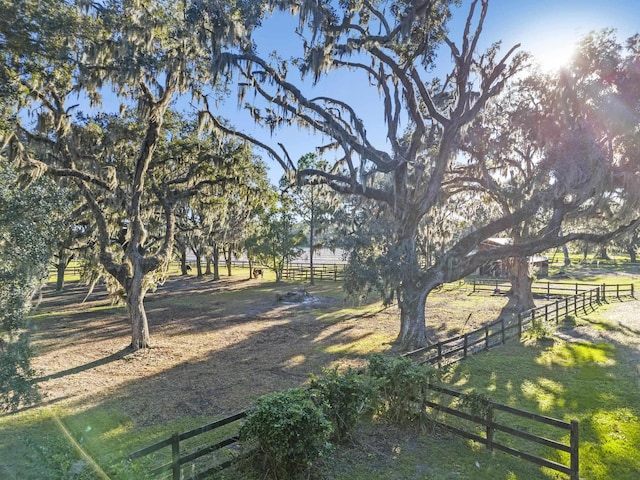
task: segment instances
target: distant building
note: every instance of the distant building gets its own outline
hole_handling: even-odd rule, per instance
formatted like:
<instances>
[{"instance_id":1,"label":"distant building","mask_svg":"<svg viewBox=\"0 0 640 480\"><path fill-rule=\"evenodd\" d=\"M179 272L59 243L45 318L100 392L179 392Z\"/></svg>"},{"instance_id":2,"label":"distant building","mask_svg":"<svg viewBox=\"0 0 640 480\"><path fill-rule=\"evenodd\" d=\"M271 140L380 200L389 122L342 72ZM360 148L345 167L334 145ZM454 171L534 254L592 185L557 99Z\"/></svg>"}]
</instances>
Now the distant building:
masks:
<instances>
[{"instance_id":1,"label":"distant building","mask_svg":"<svg viewBox=\"0 0 640 480\"><path fill-rule=\"evenodd\" d=\"M488 263L480 267L475 273L480 276L486 276L496 278L508 278L509 274L509 270L508 259L500 259ZM548 276L549 266L549 260L547 256L534 255L528 259L537 277L544 277ZM511 245L513 244L513 240L509 238L499 238L495 237L486 239L480 243L479 250L482 250L497 247Z\"/></svg>"}]
</instances>

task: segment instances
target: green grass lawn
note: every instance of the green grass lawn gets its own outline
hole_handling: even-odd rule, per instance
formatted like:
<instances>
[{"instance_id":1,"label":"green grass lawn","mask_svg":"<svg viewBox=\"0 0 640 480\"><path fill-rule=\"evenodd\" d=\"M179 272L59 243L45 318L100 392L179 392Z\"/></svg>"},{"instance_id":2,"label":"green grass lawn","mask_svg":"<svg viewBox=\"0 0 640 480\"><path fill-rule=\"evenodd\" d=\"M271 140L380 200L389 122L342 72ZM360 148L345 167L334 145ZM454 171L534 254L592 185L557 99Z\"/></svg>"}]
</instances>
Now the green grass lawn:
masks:
<instances>
[{"instance_id":1,"label":"green grass lawn","mask_svg":"<svg viewBox=\"0 0 640 480\"><path fill-rule=\"evenodd\" d=\"M449 367L444 376L447 385L457 390L487 395L495 402L567 421L577 420L579 424L580 478L594 480L634 480L640 478L640 389L637 365L638 353L623 344L605 342L569 341L545 339L541 341L511 342ZM417 432L398 433L377 424L363 435L361 444L339 453L330 465L330 477L345 479L442 479L461 478L520 480L568 478L562 474L498 452L491 452L481 445L450 434L439 433L424 435ZM498 422L564 443L569 444L568 433L498 412L495 417ZM535 455L568 465L570 460L566 454L500 434L496 436L497 440ZM611 328L604 315L607 307L588 316L575 319L566 327L589 323L592 328L607 330ZM450 417L446 420L456 425L457 420ZM387 442L379 440L387 435Z\"/></svg>"}]
</instances>

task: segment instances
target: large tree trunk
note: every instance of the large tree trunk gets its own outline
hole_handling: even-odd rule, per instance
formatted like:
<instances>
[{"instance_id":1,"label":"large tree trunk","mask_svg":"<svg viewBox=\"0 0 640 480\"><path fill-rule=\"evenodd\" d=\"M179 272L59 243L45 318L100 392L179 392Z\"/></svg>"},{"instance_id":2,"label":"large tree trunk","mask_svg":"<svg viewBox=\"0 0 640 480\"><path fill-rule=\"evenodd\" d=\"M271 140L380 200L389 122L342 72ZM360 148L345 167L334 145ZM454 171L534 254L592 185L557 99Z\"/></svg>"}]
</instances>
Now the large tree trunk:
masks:
<instances>
[{"instance_id":1,"label":"large tree trunk","mask_svg":"<svg viewBox=\"0 0 640 480\"><path fill-rule=\"evenodd\" d=\"M202 263L202 257L201 253L198 248L194 250L195 261L197 276L199 278L203 276Z\"/></svg>"},{"instance_id":2,"label":"large tree trunk","mask_svg":"<svg viewBox=\"0 0 640 480\"><path fill-rule=\"evenodd\" d=\"M181 249L180 254L180 261L181 273L182 275L186 275L188 274L187 263L187 256L186 249Z\"/></svg>"},{"instance_id":3,"label":"large tree trunk","mask_svg":"<svg viewBox=\"0 0 640 480\"><path fill-rule=\"evenodd\" d=\"M435 279L427 280L422 273L416 253L414 237L411 235L402 242L402 254L400 258L404 258L404 262L396 267L401 269L402 282L398 290L398 303L400 310L400 331L396 340L405 350L409 350L425 346L428 342L425 315L425 305L428 294L439 284Z\"/></svg>"},{"instance_id":4,"label":"large tree trunk","mask_svg":"<svg viewBox=\"0 0 640 480\"><path fill-rule=\"evenodd\" d=\"M62 291L64 287L64 279L66 270L69 264L73 258L73 254L67 254L67 250L63 246L59 250L57 258L58 258L56 265L56 291Z\"/></svg>"},{"instance_id":5,"label":"large tree trunk","mask_svg":"<svg viewBox=\"0 0 640 480\"><path fill-rule=\"evenodd\" d=\"M426 345L428 340L425 317L425 305L428 294L431 290L424 287L420 288L415 285L402 286L399 293L400 321L400 331L397 338L397 342L401 345L404 350L410 350L422 347Z\"/></svg>"},{"instance_id":6,"label":"large tree trunk","mask_svg":"<svg viewBox=\"0 0 640 480\"><path fill-rule=\"evenodd\" d=\"M505 309L511 312L519 313L535 307L535 305L531 289L533 280L530 270L529 260L525 257L518 257L510 260L509 265L509 280L511 284L511 290L509 300Z\"/></svg>"},{"instance_id":7,"label":"large tree trunk","mask_svg":"<svg viewBox=\"0 0 640 480\"><path fill-rule=\"evenodd\" d=\"M56 264L56 270L57 274L56 281L56 291L61 292L64 287L64 279L67 263L61 260Z\"/></svg>"},{"instance_id":8,"label":"large tree trunk","mask_svg":"<svg viewBox=\"0 0 640 480\"><path fill-rule=\"evenodd\" d=\"M143 302L146 291L144 287L144 276L141 265L134 265L134 274L128 287L127 292L127 298L126 302L131 323L132 335L131 347L134 351L139 349L151 347L148 322Z\"/></svg>"},{"instance_id":9,"label":"large tree trunk","mask_svg":"<svg viewBox=\"0 0 640 480\"><path fill-rule=\"evenodd\" d=\"M216 243L213 248L213 265L214 275L213 280L216 281L220 280L219 263L219 247Z\"/></svg>"},{"instance_id":10,"label":"large tree trunk","mask_svg":"<svg viewBox=\"0 0 640 480\"><path fill-rule=\"evenodd\" d=\"M637 261L637 256L635 247L632 245L628 245L626 248L630 258L630 263L636 263Z\"/></svg>"},{"instance_id":11,"label":"large tree trunk","mask_svg":"<svg viewBox=\"0 0 640 480\"><path fill-rule=\"evenodd\" d=\"M606 260L610 260L610 258L607 251L607 246L605 245L601 245L599 248L597 255L597 258L600 259Z\"/></svg>"},{"instance_id":12,"label":"large tree trunk","mask_svg":"<svg viewBox=\"0 0 640 480\"><path fill-rule=\"evenodd\" d=\"M223 247L223 255L227 272L227 276L230 277L232 276L232 268L233 250L232 245L227 246L229 247Z\"/></svg>"}]
</instances>

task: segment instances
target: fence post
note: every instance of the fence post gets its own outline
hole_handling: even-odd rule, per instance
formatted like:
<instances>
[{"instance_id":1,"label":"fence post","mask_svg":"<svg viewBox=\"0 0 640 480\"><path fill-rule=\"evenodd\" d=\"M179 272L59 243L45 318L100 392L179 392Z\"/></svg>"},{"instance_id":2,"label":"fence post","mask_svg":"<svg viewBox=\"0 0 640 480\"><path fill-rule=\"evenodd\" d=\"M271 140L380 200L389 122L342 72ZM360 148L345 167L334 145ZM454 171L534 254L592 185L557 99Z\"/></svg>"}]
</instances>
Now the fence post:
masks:
<instances>
[{"instance_id":1,"label":"fence post","mask_svg":"<svg viewBox=\"0 0 640 480\"><path fill-rule=\"evenodd\" d=\"M556 326L559 322L559 301L560 300L556 299L555 304L555 320Z\"/></svg>"},{"instance_id":2,"label":"fence post","mask_svg":"<svg viewBox=\"0 0 640 480\"><path fill-rule=\"evenodd\" d=\"M606 302L606 285L604 282L601 287L602 297L602 301L605 302Z\"/></svg>"},{"instance_id":3,"label":"fence post","mask_svg":"<svg viewBox=\"0 0 640 480\"><path fill-rule=\"evenodd\" d=\"M535 325L536 316L535 318L536 310L534 307L531 311L531 324L535 329L536 323Z\"/></svg>"},{"instance_id":4,"label":"fence post","mask_svg":"<svg viewBox=\"0 0 640 480\"><path fill-rule=\"evenodd\" d=\"M486 433L487 447L489 450L493 450L493 441L494 431L493 414L494 416L493 405L489 400L487 407L486 418L485 417L486 423Z\"/></svg>"},{"instance_id":5,"label":"fence post","mask_svg":"<svg viewBox=\"0 0 640 480\"><path fill-rule=\"evenodd\" d=\"M630 284L631 288L631 296L634 297L635 297L634 292L634 284Z\"/></svg>"},{"instance_id":6,"label":"fence post","mask_svg":"<svg viewBox=\"0 0 640 480\"><path fill-rule=\"evenodd\" d=\"M620 297L620 288L619 290L620 285L618 284L616 284L616 296L619 301Z\"/></svg>"},{"instance_id":7,"label":"fence post","mask_svg":"<svg viewBox=\"0 0 640 480\"><path fill-rule=\"evenodd\" d=\"M550 282L547 282L547 298L551 297L550 296Z\"/></svg>"},{"instance_id":8,"label":"fence post","mask_svg":"<svg viewBox=\"0 0 640 480\"><path fill-rule=\"evenodd\" d=\"M463 350L464 358L467 358L468 344L468 334L466 334L464 335L464 339Z\"/></svg>"},{"instance_id":9,"label":"fence post","mask_svg":"<svg viewBox=\"0 0 640 480\"><path fill-rule=\"evenodd\" d=\"M437 354L438 364L438 368L441 368L442 352L442 343L440 342L438 342L437 347Z\"/></svg>"},{"instance_id":10,"label":"fence post","mask_svg":"<svg viewBox=\"0 0 640 480\"><path fill-rule=\"evenodd\" d=\"M522 334L522 312L519 312L517 316L518 320L518 338L521 338Z\"/></svg>"},{"instance_id":11,"label":"fence post","mask_svg":"<svg viewBox=\"0 0 640 480\"><path fill-rule=\"evenodd\" d=\"M578 283L576 283L575 286L575 295L578 295Z\"/></svg>"},{"instance_id":12,"label":"fence post","mask_svg":"<svg viewBox=\"0 0 640 480\"><path fill-rule=\"evenodd\" d=\"M548 304L545 304L545 324L547 324L549 323L548 314Z\"/></svg>"},{"instance_id":13,"label":"fence post","mask_svg":"<svg viewBox=\"0 0 640 480\"><path fill-rule=\"evenodd\" d=\"M485 330L485 349L488 350L489 348L489 332L488 327L485 326L484 328Z\"/></svg>"},{"instance_id":14,"label":"fence post","mask_svg":"<svg viewBox=\"0 0 640 480\"><path fill-rule=\"evenodd\" d=\"M178 433L174 433L171 438L172 462L172 476L173 480L180 480L181 475L180 474L180 448L179 446L180 436Z\"/></svg>"},{"instance_id":15,"label":"fence post","mask_svg":"<svg viewBox=\"0 0 640 480\"><path fill-rule=\"evenodd\" d=\"M578 421L572 419L571 423L570 440L570 480L579 480L579 438Z\"/></svg>"},{"instance_id":16,"label":"fence post","mask_svg":"<svg viewBox=\"0 0 640 480\"><path fill-rule=\"evenodd\" d=\"M476 278L474 278L473 281L473 292L471 293L475 293L476 291Z\"/></svg>"},{"instance_id":17,"label":"fence post","mask_svg":"<svg viewBox=\"0 0 640 480\"><path fill-rule=\"evenodd\" d=\"M586 292L583 292L582 295L583 311L585 314L587 313L586 308Z\"/></svg>"},{"instance_id":18,"label":"fence post","mask_svg":"<svg viewBox=\"0 0 640 480\"><path fill-rule=\"evenodd\" d=\"M501 318L501 340L502 344L505 344L506 333L505 332L505 322L504 318Z\"/></svg>"}]
</instances>

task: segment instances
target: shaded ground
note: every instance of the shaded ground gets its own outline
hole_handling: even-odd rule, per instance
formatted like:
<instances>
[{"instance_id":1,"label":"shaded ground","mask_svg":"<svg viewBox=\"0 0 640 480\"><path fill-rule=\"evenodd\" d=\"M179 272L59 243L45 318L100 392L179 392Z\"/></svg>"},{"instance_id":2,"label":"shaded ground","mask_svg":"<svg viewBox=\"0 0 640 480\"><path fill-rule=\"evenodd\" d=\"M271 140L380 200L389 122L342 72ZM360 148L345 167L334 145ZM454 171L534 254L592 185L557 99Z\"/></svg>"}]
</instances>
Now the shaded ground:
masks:
<instances>
[{"instance_id":1,"label":"shaded ground","mask_svg":"<svg viewBox=\"0 0 640 480\"><path fill-rule=\"evenodd\" d=\"M80 304L86 293L86 286L71 286L61 294L45 289L32 323L35 352L34 366L40 373L39 385L48 405L69 403L79 410L96 406L117 408L141 425L159 424L179 417L221 415L238 411L249 405L252 399L267 392L303 384L310 372L318 372L324 367L361 364L365 356L376 351L390 351L399 327L397 309L373 304L362 309L346 306L336 284L327 282L309 290L313 297L302 303L278 302L277 296L296 287L259 280L249 281L232 277L217 282L179 277L168 281L145 300L154 349L133 353L126 349L130 334L125 308L111 306L104 290L98 288L86 304ZM471 297L461 285L429 296L428 308L434 341L474 328L497 317L507 299L498 297Z\"/></svg>"}]
</instances>

